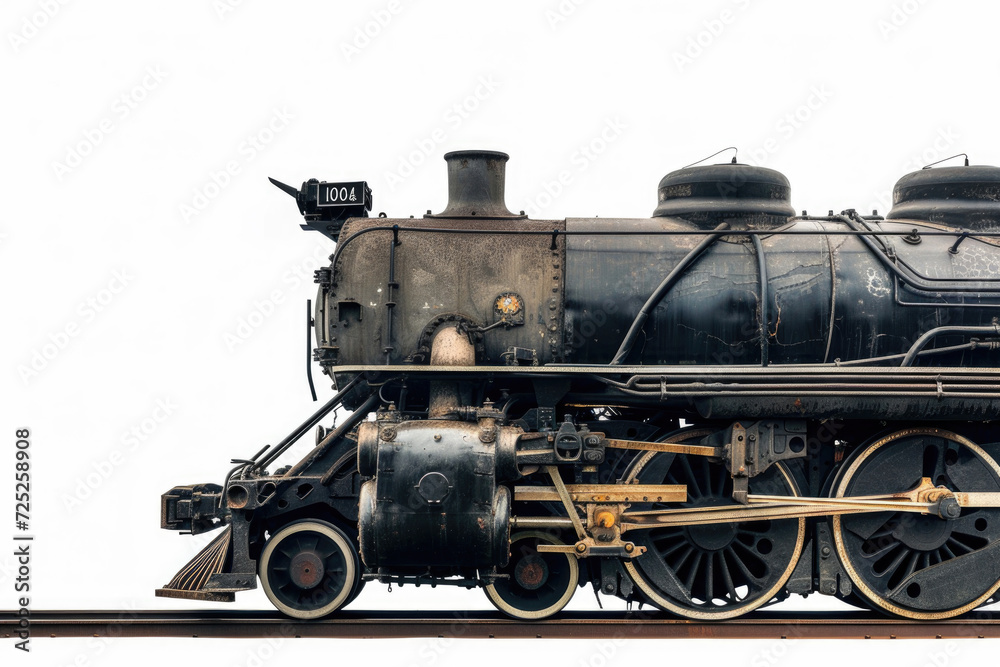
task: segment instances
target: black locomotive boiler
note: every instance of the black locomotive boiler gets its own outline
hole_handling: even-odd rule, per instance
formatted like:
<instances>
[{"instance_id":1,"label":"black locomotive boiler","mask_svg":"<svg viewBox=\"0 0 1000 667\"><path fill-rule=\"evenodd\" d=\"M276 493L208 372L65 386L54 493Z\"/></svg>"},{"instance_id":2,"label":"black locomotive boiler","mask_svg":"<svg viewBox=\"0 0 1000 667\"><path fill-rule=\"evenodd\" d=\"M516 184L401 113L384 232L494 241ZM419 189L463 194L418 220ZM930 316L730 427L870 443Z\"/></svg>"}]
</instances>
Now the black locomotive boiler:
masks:
<instances>
[{"instance_id":1,"label":"black locomotive boiler","mask_svg":"<svg viewBox=\"0 0 1000 667\"><path fill-rule=\"evenodd\" d=\"M336 395L281 442L235 464L221 483L177 487L162 496L162 527L192 533L221 530L157 595L227 602L259 581L275 607L298 619L325 616L349 603L367 582L481 587L500 611L533 620L557 613L580 586L696 619L727 620L795 594L819 593L914 620L957 616L993 600L1000 583L1000 433L994 424L1000 405L1000 167L966 166L923 169L898 180L889 214L795 215L787 179L775 170L735 163L687 167L663 177L652 218L535 220L508 211L504 201L505 154L486 150L447 153L449 203L442 212L415 218L368 217L372 193L365 182L276 184L295 198L306 224L337 243L329 266L316 272L314 360L332 380ZM300 461L278 467L281 454L313 428L317 445ZM338 405L354 411L337 425L320 425Z\"/></svg>"}]
</instances>

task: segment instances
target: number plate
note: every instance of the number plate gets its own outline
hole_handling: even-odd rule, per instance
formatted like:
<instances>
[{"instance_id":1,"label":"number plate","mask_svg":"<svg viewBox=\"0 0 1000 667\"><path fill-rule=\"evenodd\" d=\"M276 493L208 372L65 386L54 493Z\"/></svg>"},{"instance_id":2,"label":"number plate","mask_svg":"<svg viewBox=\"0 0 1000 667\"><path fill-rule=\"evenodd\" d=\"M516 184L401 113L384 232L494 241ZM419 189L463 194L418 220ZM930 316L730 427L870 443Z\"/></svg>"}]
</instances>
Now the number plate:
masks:
<instances>
[{"instance_id":1,"label":"number plate","mask_svg":"<svg viewBox=\"0 0 1000 667\"><path fill-rule=\"evenodd\" d=\"M328 183L324 182L317 184L317 207L323 207L366 206L366 197L367 185L365 181L360 182Z\"/></svg>"}]
</instances>

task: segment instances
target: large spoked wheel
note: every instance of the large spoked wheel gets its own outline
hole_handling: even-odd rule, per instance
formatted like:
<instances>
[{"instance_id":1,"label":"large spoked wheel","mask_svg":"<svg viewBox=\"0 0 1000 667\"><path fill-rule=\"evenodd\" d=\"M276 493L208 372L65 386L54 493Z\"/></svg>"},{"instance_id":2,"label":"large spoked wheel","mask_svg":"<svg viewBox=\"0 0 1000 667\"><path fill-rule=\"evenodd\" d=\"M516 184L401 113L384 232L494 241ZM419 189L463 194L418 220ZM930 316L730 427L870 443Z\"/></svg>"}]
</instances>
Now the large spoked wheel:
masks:
<instances>
[{"instance_id":1,"label":"large spoked wheel","mask_svg":"<svg viewBox=\"0 0 1000 667\"><path fill-rule=\"evenodd\" d=\"M358 586L360 575L358 556L352 543L340 529L326 522L311 520L302 520L288 524L271 536L262 552L259 567L259 575L266 595L279 610L294 618L313 619L332 613L351 599L352 593Z\"/></svg>"},{"instance_id":2,"label":"large spoked wheel","mask_svg":"<svg viewBox=\"0 0 1000 667\"><path fill-rule=\"evenodd\" d=\"M552 615L564 608L574 594L579 578L579 568L577 559L573 554L555 553L540 553L536 550L539 544L564 544L559 539L540 531L525 531L511 536L511 558L504 568L499 569L499 573L508 575L485 587L485 592L490 601L502 612L519 619L538 620Z\"/></svg>"},{"instance_id":3,"label":"large spoked wheel","mask_svg":"<svg viewBox=\"0 0 1000 667\"><path fill-rule=\"evenodd\" d=\"M770 602L780 595L800 556L805 536L805 518L667 527L629 532L627 538L647 548L646 554L624 564L637 586L654 605L681 616L701 620L721 620L739 616ZM687 486L688 502L678 504L633 504L632 510L663 509L733 505L731 476L724 465L713 463L704 457L648 452L636 460L624 482L650 484L682 484ZM797 496L798 492L792 476L782 464L777 464L749 481L749 493L772 495Z\"/></svg>"},{"instance_id":4,"label":"large spoked wheel","mask_svg":"<svg viewBox=\"0 0 1000 667\"><path fill-rule=\"evenodd\" d=\"M963 508L957 519L944 519L934 515L889 512L836 516L831 519L837 552L856 590L874 608L900 616L923 620L943 619L965 613L986 602L1000 587L1000 508ZM832 493L836 497L871 495L904 492L916 487L924 477L955 492L1000 492L1000 466L976 444L957 434L936 428L917 428L898 431L860 449L841 473Z\"/></svg>"}]
</instances>

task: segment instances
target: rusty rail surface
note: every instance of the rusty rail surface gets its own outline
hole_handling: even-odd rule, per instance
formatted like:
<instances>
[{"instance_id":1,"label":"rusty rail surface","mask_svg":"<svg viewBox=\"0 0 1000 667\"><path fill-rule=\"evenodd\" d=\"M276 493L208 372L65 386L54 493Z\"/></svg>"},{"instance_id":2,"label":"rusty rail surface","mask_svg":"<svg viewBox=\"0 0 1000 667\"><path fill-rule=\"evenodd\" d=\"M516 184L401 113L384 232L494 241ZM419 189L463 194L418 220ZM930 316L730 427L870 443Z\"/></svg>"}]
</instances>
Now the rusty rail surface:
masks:
<instances>
[{"instance_id":1,"label":"rusty rail surface","mask_svg":"<svg viewBox=\"0 0 1000 667\"><path fill-rule=\"evenodd\" d=\"M826 613L798 617L792 612L757 612L745 618L714 623L685 620L647 611L588 613L566 611L553 618L535 622L514 621L495 612L343 612L335 618L316 621L298 621L270 611L32 611L30 622L32 637L132 637L260 638L267 637L312 638L399 638L448 637L474 639L526 639L537 638L586 639L633 638L825 639L1000 638L1000 618L971 617L932 622L920 622L889 618L866 612ZM0 610L0 637L13 638L18 628L16 612Z\"/></svg>"}]
</instances>

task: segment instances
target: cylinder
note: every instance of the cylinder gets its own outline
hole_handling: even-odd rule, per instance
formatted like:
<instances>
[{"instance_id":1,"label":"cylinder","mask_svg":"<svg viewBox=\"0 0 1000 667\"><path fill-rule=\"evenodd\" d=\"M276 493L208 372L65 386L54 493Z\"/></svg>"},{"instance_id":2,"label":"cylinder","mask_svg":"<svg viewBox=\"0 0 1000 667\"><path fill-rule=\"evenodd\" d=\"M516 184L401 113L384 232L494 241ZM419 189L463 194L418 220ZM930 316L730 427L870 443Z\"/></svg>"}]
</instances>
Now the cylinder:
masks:
<instances>
[{"instance_id":1,"label":"cylinder","mask_svg":"<svg viewBox=\"0 0 1000 667\"><path fill-rule=\"evenodd\" d=\"M363 484L359 498L359 535L360 555L368 568L422 566L489 568L505 565L508 557L511 494L508 488L497 483L497 442L483 442L477 423L422 420L397 424L393 433L384 433L372 442L377 474Z\"/></svg>"}]
</instances>

